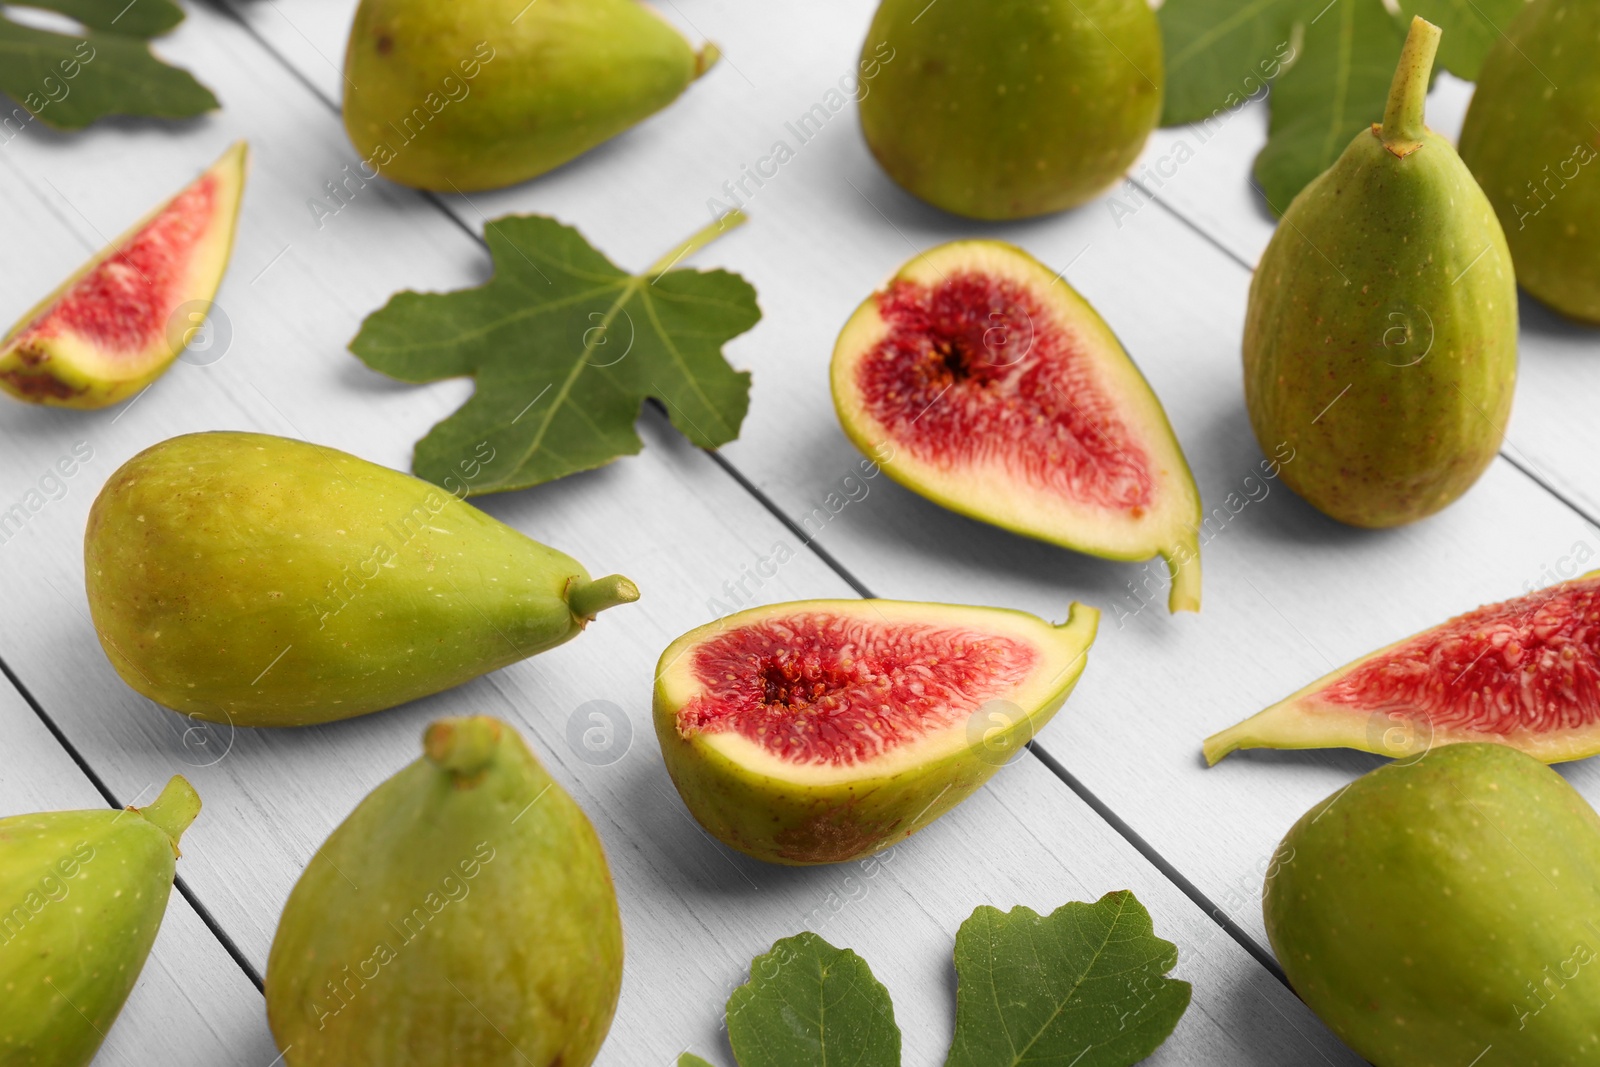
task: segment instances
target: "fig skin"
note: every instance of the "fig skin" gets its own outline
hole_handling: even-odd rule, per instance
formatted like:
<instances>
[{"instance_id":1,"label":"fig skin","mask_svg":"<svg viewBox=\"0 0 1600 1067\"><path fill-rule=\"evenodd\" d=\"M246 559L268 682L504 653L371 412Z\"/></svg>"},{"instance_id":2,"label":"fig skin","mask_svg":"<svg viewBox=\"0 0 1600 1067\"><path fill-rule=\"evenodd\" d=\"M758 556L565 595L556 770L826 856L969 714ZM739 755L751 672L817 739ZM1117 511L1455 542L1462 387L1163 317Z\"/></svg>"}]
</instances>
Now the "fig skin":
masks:
<instances>
[{"instance_id":1,"label":"fig skin","mask_svg":"<svg viewBox=\"0 0 1600 1067\"><path fill-rule=\"evenodd\" d=\"M1527 292L1562 315L1600 326L1600 156L1600 135L1592 124L1600 118L1600 66L1595 62L1594 45L1600 38L1600 7L1585 0L1534 0L1523 7L1496 41L1484 63L1460 135L1460 153L1495 208L1505 232L1519 282Z\"/></svg>"},{"instance_id":2,"label":"fig skin","mask_svg":"<svg viewBox=\"0 0 1600 1067\"><path fill-rule=\"evenodd\" d=\"M1493 209L1449 143L1422 125L1423 105L1438 29L1414 19L1382 124L1357 135L1341 157L1291 202L1252 279L1243 345L1246 403L1257 440L1268 453L1283 441L1295 448L1296 461L1283 467L1283 481L1325 514L1351 525L1376 528L1405 524L1435 513L1463 495L1495 457L1509 416L1516 374L1517 304L1511 257Z\"/></svg>"},{"instance_id":3,"label":"fig skin","mask_svg":"<svg viewBox=\"0 0 1600 1067\"><path fill-rule=\"evenodd\" d=\"M1135 160L1160 117L1164 85L1162 42L1156 15L1144 0L938 0L882 0L863 46L862 63L882 66L860 106L861 126L869 147L890 177L915 196L954 214L986 220L1018 219L1061 211L1082 204L1115 182Z\"/></svg>"},{"instance_id":4,"label":"fig skin","mask_svg":"<svg viewBox=\"0 0 1600 1067\"><path fill-rule=\"evenodd\" d=\"M1493 1047L1492 1061L1526 1067L1580 1067L1600 1058L1600 975L1600 926L1600 817L1562 777L1527 755L1500 744L1460 744L1435 748L1412 761L1381 766L1310 809L1285 836L1266 879L1262 910L1271 944L1294 990L1331 1030L1376 1067L1462 1067Z\"/></svg>"},{"instance_id":5,"label":"fig skin","mask_svg":"<svg viewBox=\"0 0 1600 1067\"><path fill-rule=\"evenodd\" d=\"M436 721L425 731L424 756L374 789L312 855L283 910L264 976L269 1025L288 1067L441 1067L525 1067L526 1063L588 1067L609 1031L622 980L623 940L617 901L601 843L582 810L548 774L510 725L480 716Z\"/></svg>"},{"instance_id":6,"label":"fig skin","mask_svg":"<svg viewBox=\"0 0 1600 1067\"><path fill-rule=\"evenodd\" d=\"M692 630L667 647L658 665L653 704L656 733L667 769L686 806L705 830L729 847L765 862L794 866L840 863L866 857L904 840L969 798L1052 719L1078 682L1097 631L1099 611L1074 603L1066 623L1055 626L1025 613L999 609L882 601L834 601L820 600L749 609ZM919 763L886 756L894 765L878 770L869 766L838 774L763 756L749 763L731 757L722 735L679 732L677 714L700 689L687 664L695 646L728 630L770 615L799 611L887 613L892 617L1027 635L1045 655L1034 699L993 715L979 709L974 720L951 728L960 736L940 745Z\"/></svg>"},{"instance_id":7,"label":"fig skin","mask_svg":"<svg viewBox=\"0 0 1600 1067\"><path fill-rule=\"evenodd\" d=\"M200 811L200 799L185 779L175 776L155 801L144 809L65 811L0 818L0 897L10 909L0 916L0 1048L0 1064L86 1067L93 1059L137 981L164 918L179 854L178 840Z\"/></svg>"},{"instance_id":8,"label":"fig skin","mask_svg":"<svg viewBox=\"0 0 1600 1067\"><path fill-rule=\"evenodd\" d=\"M393 181L423 189L464 192L514 185L556 168L666 107L718 60L717 48L708 44L697 53L675 29L640 0L451 0L364 0L357 9L345 57L344 126L366 167Z\"/></svg>"},{"instance_id":9,"label":"fig skin","mask_svg":"<svg viewBox=\"0 0 1600 1067\"><path fill-rule=\"evenodd\" d=\"M91 613L102 647L124 682L159 704L200 719L244 726L286 726L328 722L386 708L444 690L577 637L598 610L637 599L637 587L619 575L593 580L575 559L532 540L458 499L451 491L330 448L268 435L215 431L173 438L146 449L112 474L91 508L85 536L86 584ZM482 468L463 464L463 479Z\"/></svg>"}]
</instances>

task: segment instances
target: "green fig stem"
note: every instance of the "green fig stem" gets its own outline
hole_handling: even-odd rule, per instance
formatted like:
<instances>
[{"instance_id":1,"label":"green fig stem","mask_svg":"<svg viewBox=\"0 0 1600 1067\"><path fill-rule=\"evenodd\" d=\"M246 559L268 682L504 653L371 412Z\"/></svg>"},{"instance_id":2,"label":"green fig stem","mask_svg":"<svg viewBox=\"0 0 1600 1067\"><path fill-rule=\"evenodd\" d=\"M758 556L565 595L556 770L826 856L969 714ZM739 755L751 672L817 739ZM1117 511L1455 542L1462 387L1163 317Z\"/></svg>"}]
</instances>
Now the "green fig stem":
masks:
<instances>
[{"instance_id":1,"label":"green fig stem","mask_svg":"<svg viewBox=\"0 0 1600 1067\"><path fill-rule=\"evenodd\" d=\"M668 271L680 261L692 255L725 233L748 222L748 216L741 210L735 209L725 213L715 221L702 228L645 271L644 277L653 278Z\"/></svg>"},{"instance_id":2,"label":"green fig stem","mask_svg":"<svg viewBox=\"0 0 1600 1067\"><path fill-rule=\"evenodd\" d=\"M610 575L602 578L586 581L575 578L570 581L567 592L568 604L573 614L582 619L591 619L603 610L639 600L639 588L629 579L619 575Z\"/></svg>"},{"instance_id":3,"label":"green fig stem","mask_svg":"<svg viewBox=\"0 0 1600 1067\"><path fill-rule=\"evenodd\" d=\"M700 78L717 64L721 57L721 51L715 43L707 41L696 55L696 61L694 79Z\"/></svg>"},{"instance_id":4,"label":"green fig stem","mask_svg":"<svg viewBox=\"0 0 1600 1067\"><path fill-rule=\"evenodd\" d=\"M143 808L130 808L168 835L176 854L180 837L196 818L202 806L201 799L187 780L181 776L174 776L154 802Z\"/></svg>"},{"instance_id":5,"label":"green fig stem","mask_svg":"<svg viewBox=\"0 0 1600 1067\"><path fill-rule=\"evenodd\" d=\"M440 719L429 725L424 735L424 753L427 759L437 767L461 779L473 779L491 766L504 729L498 720L485 716Z\"/></svg>"},{"instance_id":6,"label":"green fig stem","mask_svg":"<svg viewBox=\"0 0 1600 1067\"><path fill-rule=\"evenodd\" d=\"M1169 613L1174 614L1181 611L1199 612L1201 601L1201 567L1198 542L1194 541L1162 554L1168 565L1172 580L1169 592Z\"/></svg>"},{"instance_id":7,"label":"green fig stem","mask_svg":"<svg viewBox=\"0 0 1600 1067\"><path fill-rule=\"evenodd\" d=\"M1391 86L1379 135L1385 147L1397 157L1403 157L1421 146L1426 129L1424 121L1425 100L1442 31L1435 25L1416 15L1412 21Z\"/></svg>"}]
</instances>

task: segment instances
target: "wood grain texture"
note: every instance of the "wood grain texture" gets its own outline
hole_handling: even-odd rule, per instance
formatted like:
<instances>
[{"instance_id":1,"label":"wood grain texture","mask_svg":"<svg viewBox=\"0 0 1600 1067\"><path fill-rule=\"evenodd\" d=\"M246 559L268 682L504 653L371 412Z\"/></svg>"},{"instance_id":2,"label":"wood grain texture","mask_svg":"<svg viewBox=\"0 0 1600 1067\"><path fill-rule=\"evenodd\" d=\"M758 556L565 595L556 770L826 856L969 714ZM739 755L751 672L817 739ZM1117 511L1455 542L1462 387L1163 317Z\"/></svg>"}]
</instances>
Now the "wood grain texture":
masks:
<instances>
[{"instance_id":1,"label":"wood grain texture","mask_svg":"<svg viewBox=\"0 0 1600 1067\"><path fill-rule=\"evenodd\" d=\"M850 594L850 588L717 466L646 412L646 453L603 470L484 503L493 514L603 570L625 570L645 591L641 604L609 613L573 644L453 691L391 712L305 731L252 731L194 723L136 696L117 679L97 647L83 602L80 536L87 508L103 478L137 450L172 434L215 427L248 428L305 437L403 468L411 441L467 393L461 381L421 389L385 382L342 351L362 317L400 287L447 289L481 281L488 259L461 229L413 194L374 182L319 228L307 204L354 159L332 113L228 18L200 5L168 46L220 93L227 111L181 128L101 127L74 139L27 135L0 151L0 196L21 222L23 239L0 246L0 314L18 314L102 240L188 179L236 136L249 136L256 153L234 265L218 299L232 336L220 359L180 364L135 402L90 415L6 405L0 413L0 507L23 501L26 521L0 545L0 566L11 611L0 615L0 653L120 799L178 770L207 798L207 814L186 837L185 879L256 969L263 967L279 907L312 851L362 795L417 755L421 728L437 715L485 712L513 721L594 819L612 860L630 942L622 1007L603 1064L665 1063L687 1045L715 1054L719 1007L756 952L806 926L862 952L894 991L910 1063L937 1062L952 1030L950 954L957 925L977 903L1027 903L1039 909L1124 886L1138 893L1182 955L1178 974L1197 983L1196 1005L1158 1063L1353 1061L1278 983L1040 763L1025 758L970 803L874 868L794 871L755 864L708 840L685 813L654 751L647 708L655 656L673 636L716 615L747 568L782 544L793 559L739 596L749 602ZM656 196L656 218L635 234L635 206L590 202L581 221L623 263L645 263L701 221L699 187L681 197ZM770 312L808 277L812 261L801 258L781 274L751 269ZM636 181L664 182L686 154L681 147L654 145L653 172L625 159L611 166ZM801 447L788 456L831 484L834 457ZM770 361L771 333L734 350L735 362ZM283 5L254 5L249 17L270 19ZM87 460L57 466L82 441ZM760 266L763 246L755 241L744 255Z\"/></svg>"}]
</instances>

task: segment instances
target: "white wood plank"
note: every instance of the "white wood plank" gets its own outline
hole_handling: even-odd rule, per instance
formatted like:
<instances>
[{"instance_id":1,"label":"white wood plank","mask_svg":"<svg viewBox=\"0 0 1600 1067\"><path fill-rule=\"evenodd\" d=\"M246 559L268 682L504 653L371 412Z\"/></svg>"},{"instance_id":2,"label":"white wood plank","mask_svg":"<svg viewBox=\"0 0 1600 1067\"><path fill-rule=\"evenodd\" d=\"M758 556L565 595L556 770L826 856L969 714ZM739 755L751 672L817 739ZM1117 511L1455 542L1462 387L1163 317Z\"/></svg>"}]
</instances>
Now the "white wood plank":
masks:
<instances>
[{"instance_id":1,"label":"white wood plank","mask_svg":"<svg viewBox=\"0 0 1600 1067\"><path fill-rule=\"evenodd\" d=\"M208 817L192 830L185 877L253 964L262 967L278 911L307 856L360 797L415 755L422 725L437 715L484 711L515 721L594 818L609 848L630 937L624 1002L603 1063L660 1062L689 1043L706 1048L721 1002L757 950L809 924L830 891L848 893L842 870L790 871L747 862L704 838L673 796L649 735L648 698L655 654L674 635L707 619L726 579L792 536L701 455L648 414L646 454L603 471L486 503L491 512L603 569L623 569L641 582L646 600L606 616L575 644L433 699L362 720L302 731L203 730L134 696L100 655L83 609L78 539L88 505L103 476L139 448L176 432L217 426L296 433L402 466L411 440L466 393L462 382L422 390L385 383L341 351L362 315L400 286L448 288L480 279L486 269L476 245L409 194L373 185L319 231L304 203L349 155L334 118L228 21L199 7L172 44L224 98L225 114L172 131L99 129L74 139L19 138L0 168L0 197L28 219L31 247L0 249L0 290L13 313L23 309L90 246L198 169L236 132L248 133L258 152L233 271L218 298L234 329L227 355L209 366L179 366L134 404L92 416L7 406L0 415L0 501L21 500L80 439L93 455L0 551L8 596L20 609L0 618L0 651L111 787L125 792L181 766L208 800ZM1197 1007L1162 1062L1283 1062L1312 1048L1335 1063L1350 1060L1294 999L1040 765L1029 759L943 824L899 852L872 906L859 901L828 921L824 933L865 953L895 990L910 1062L935 1061L947 1040L952 1018L946 964L956 923L977 903L1026 901L1040 907L1130 886L1153 908L1159 928L1183 947L1183 973L1198 983ZM614 763L600 764L568 739L570 724L596 700L609 701L633 738ZM812 555L800 553L756 593L762 601L849 593ZM672 237L698 224L693 196Z\"/></svg>"},{"instance_id":2,"label":"white wood plank","mask_svg":"<svg viewBox=\"0 0 1600 1067\"><path fill-rule=\"evenodd\" d=\"M173 891L157 942L125 1006L94 1061L96 1067L146 1067L153 1062L181 1067L217 1067L224 1064L263 1067L276 1055L267 1028L262 999L254 986L177 890ZM0 816L57 810L96 809L107 806L100 794L7 680L0 678L0 734L6 739L6 759L0 767ZM142 804L153 800L164 782L153 782L141 797L130 790L127 802ZM179 876L185 874L192 860L192 846L187 838Z\"/></svg>"}]
</instances>

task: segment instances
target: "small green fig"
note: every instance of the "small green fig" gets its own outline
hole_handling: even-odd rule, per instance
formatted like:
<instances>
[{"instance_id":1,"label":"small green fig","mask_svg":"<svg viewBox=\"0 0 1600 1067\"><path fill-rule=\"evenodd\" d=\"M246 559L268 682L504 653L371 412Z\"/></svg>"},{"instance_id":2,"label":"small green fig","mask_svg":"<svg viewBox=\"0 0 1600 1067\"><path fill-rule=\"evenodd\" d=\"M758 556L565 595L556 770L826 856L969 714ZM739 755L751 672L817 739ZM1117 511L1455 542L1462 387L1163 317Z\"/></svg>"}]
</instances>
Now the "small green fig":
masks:
<instances>
[{"instance_id":1,"label":"small green fig","mask_svg":"<svg viewBox=\"0 0 1600 1067\"><path fill-rule=\"evenodd\" d=\"M715 63L719 52L709 43L698 52L646 3L630 0L363 0L356 12L345 59L344 125L367 168L402 184L451 193L509 186L550 171L662 110Z\"/></svg>"},{"instance_id":2,"label":"small green fig","mask_svg":"<svg viewBox=\"0 0 1600 1067\"><path fill-rule=\"evenodd\" d=\"M1600 150L1600 68L1594 47L1600 39L1600 7L1591 0L1533 0L1519 11L1486 57L1461 133L1459 150L1497 212L1505 231L1519 283L1531 294L1563 315L1600 325Z\"/></svg>"},{"instance_id":3,"label":"small green fig","mask_svg":"<svg viewBox=\"0 0 1600 1067\"><path fill-rule=\"evenodd\" d=\"M184 778L174 777L155 801L145 808L51 812L0 819L0 920L0 1065L8 1067L83 1067L91 1062L134 986L161 926L174 878L179 838L200 811L200 799Z\"/></svg>"},{"instance_id":4,"label":"small green fig","mask_svg":"<svg viewBox=\"0 0 1600 1067\"><path fill-rule=\"evenodd\" d=\"M1600 817L1565 779L1536 760L1508 746L1472 743L1436 747L1410 761L1381 766L1310 809L1285 836L1266 880L1263 909L1270 942L1294 990L1331 1030L1376 1067L1488 1067L1590 1067L1600 1061Z\"/></svg>"},{"instance_id":5,"label":"small green fig","mask_svg":"<svg viewBox=\"0 0 1600 1067\"><path fill-rule=\"evenodd\" d=\"M1014 219L1061 211L1086 201L1117 180L1138 155L1161 113L1164 78L1161 37L1155 14L1143 0L881 0L862 51L861 70L878 72L860 102L861 127L871 150L892 179L917 197L954 214L983 219Z\"/></svg>"},{"instance_id":6,"label":"small green fig","mask_svg":"<svg viewBox=\"0 0 1600 1067\"><path fill-rule=\"evenodd\" d=\"M270 952L265 980L268 1020L288 1067L525 1067L529 1064L585 1067L593 1061L609 1028L620 991L624 945L617 902L600 840L582 810L546 772L512 728L490 717L437 720L424 733L424 756L375 788L314 854L286 904Z\"/></svg>"},{"instance_id":7,"label":"small green fig","mask_svg":"<svg viewBox=\"0 0 1600 1067\"><path fill-rule=\"evenodd\" d=\"M198 718L244 726L304 725L341 719L389 707L448 688L563 643L579 634L600 610L638 598L634 584L618 575L593 580L575 559L530 539L460 500L466 484L442 488L336 450L265 434L218 432L179 436L146 449L112 474L91 508L85 539L86 582L91 613L105 653L129 686L160 704ZM463 480L493 461L493 449L462 460Z\"/></svg>"},{"instance_id":8,"label":"small green fig","mask_svg":"<svg viewBox=\"0 0 1600 1067\"><path fill-rule=\"evenodd\" d=\"M1361 527L1389 527L1414 521L1448 506L1474 483L1499 449L1511 406L1516 371L1517 307L1512 265L1503 233L1490 204L1448 142L1423 125L1424 100L1440 30L1419 18L1412 21L1381 124L1359 133L1336 162L1294 198L1262 258L1251 283L1243 347L1247 407L1257 440L1269 454L1287 442L1297 459L1283 468L1283 478L1296 492L1332 518Z\"/></svg>"}]
</instances>

